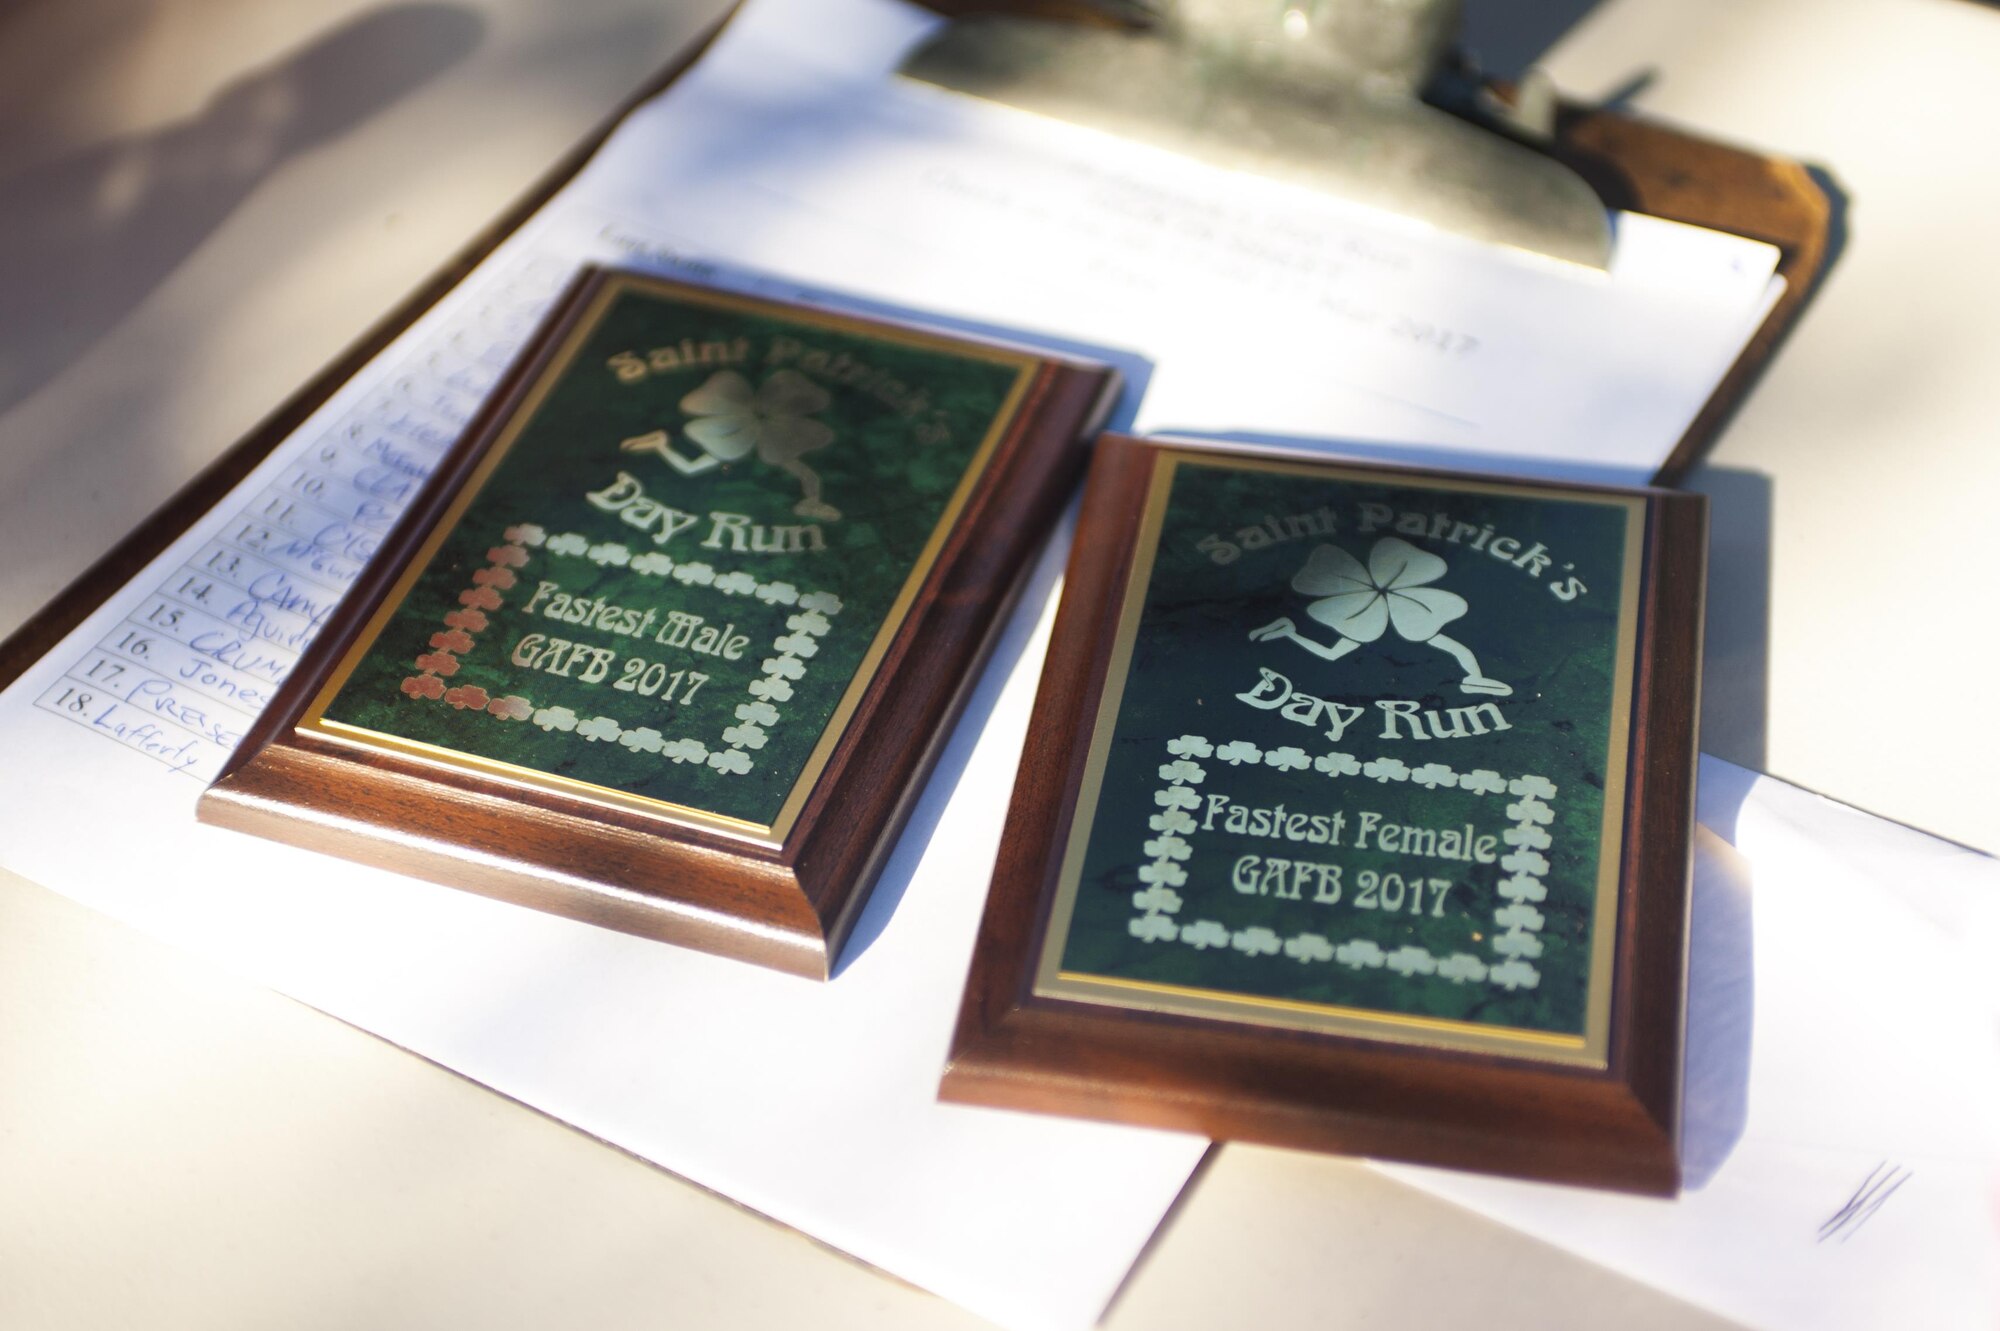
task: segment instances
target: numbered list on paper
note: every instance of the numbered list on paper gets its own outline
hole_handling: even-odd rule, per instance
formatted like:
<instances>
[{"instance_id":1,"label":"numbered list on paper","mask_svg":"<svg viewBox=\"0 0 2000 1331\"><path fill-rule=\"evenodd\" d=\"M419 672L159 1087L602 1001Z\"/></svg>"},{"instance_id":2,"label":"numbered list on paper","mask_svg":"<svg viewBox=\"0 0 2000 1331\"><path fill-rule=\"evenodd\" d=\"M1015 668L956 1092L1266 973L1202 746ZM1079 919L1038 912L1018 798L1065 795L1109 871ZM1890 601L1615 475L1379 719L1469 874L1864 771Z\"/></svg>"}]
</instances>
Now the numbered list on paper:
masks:
<instances>
[{"instance_id":1,"label":"numbered list on paper","mask_svg":"<svg viewBox=\"0 0 2000 1331\"><path fill-rule=\"evenodd\" d=\"M531 332L568 270L543 257L502 278L415 348L364 403L290 437L281 450L282 470L233 510L227 504L208 517L208 538L36 698L37 707L204 783L213 779L397 520Z\"/></svg>"}]
</instances>

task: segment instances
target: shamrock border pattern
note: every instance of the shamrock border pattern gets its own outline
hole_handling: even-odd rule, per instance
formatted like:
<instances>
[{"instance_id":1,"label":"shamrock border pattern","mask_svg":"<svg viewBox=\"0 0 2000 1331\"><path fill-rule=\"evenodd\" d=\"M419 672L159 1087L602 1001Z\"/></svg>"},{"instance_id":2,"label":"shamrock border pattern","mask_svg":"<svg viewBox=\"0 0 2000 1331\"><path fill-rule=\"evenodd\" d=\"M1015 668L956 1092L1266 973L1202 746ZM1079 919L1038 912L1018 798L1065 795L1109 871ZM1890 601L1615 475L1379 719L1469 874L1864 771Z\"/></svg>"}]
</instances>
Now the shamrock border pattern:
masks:
<instances>
[{"instance_id":1,"label":"shamrock border pattern","mask_svg":"<svg viewBox=\"0 0 2000 1331\"><path fill-rule=\"evenodd\" d=\"M746 773L756 765L746 750L762 749L782 716L776 705L793 697L792 682L801 679L843 602L828 591L801 592L789 582L764 582L741 570L719 572L706 562L681 562L652 550L636 556L616 542L593 543L574 531L550 537L540 525L523 523L506 528L503 544L487 550L487 564L471 574L471 585L458 595L459 608L442 616L446 628L429 638L430 651L418 655L413 662L421 673L404 678L399 688L409 699L440 701L460 710L474 709L499 721L531 721L542 729L574 731L590 742L618 742L637 752L656 753L676 763L700 762L728 776ZM539 708L519 693L492 698L478 685L447 686L444 680L457 673L462 656L490 624L489 613L501 608L529 561L531 548L540 548L546 557L583 557L602 567L626 567L647 576L712 587L726 595L753 596L767 604L800 607L786 622L787 633L771 642L776 654L760 662L760 675L745 688L752 700L736 706L737 724L722 731L727 747L713 748L693 736L669 739L650 727L627 727L610 715L579 719L567 708Z\"/></svg>"},{"instance_id":2,"label":"shamrock border pattern","mask_svg":"<svg viewBox=\"0 0 2000 1331\"><path fill-rule=\"evenodd\" d=\"M1413 769L1397 757L1385 756L1366 762L1336 749L1312 758L1296 745L1265 750L1245 739L1218 745L1191 733L1166 742L1169 761L1161 765L1149 826L1156 835L1141 847L1150 860L1137 871L1143 887L1132 895L1133 906L1141 913L1128 920L1128 933L1146 944L1173 941L1200 949L1227 945L1252 956L1282 954L1302 964L1336 961L1353 969L1385 966L1405 976L1436 975L1452 983L1490 983L1509 990L1536 988L1541 973L1530 963L1544 953L1540 932L1547 920L1535 904L1546 900L1547 849L1557 787L1543 776L1528 774L1508 779L1487 768L1461 772L1435 761ZM1322 934L1305 931L1284 940L1265 925L1232 932L1217 920L1182 923L1175 918L1184 901L1177 890L1188 881L1184 864L1194 849L1184 836L1196 826L1188 809L1200 806L1193 789L1208 773L1196 759L1212 759L1230 764L1259 763L1284 771L1311 768L1333 778L1415 783L1429 789L1458 788L1480 796L1508 794L1516 798L1504 811L1512 824L1500 835L1511 848L1498 862L1510 874L1497 885L1507 904L1495 909L1492 948L1505 959L1490 963L1463 951L1442 957L1411 943L1387 954L1371 939L1351 938L1337 945Z\"/></svg>"}]
</instances>

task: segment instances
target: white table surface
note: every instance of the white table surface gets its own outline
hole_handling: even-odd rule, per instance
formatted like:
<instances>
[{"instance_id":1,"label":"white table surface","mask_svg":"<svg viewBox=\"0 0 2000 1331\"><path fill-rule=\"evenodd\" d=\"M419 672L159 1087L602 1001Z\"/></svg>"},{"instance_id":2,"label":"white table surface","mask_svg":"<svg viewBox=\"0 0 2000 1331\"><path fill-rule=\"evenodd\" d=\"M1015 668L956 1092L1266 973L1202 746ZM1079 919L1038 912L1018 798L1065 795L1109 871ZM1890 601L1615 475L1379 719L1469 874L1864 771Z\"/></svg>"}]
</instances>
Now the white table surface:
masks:
<instances>
[{"instance_id":1,"label":"white table surface","mask_svg":"<svg viewBox=\"0 0 2000 1331\"><path fill-rule=\"evenodd\" d=\"M417 283L721 9L723 0L476 0L372 6L352 0L24 0L0 12L0 634L16 625ZM345 1025L203 965L15 877L0 874L0 1327L844 1327L971 1328L976 1320ZM2000 715L1987 690L2000 649L1988 549L2000 531L2000 265L1985 257L2000 197L1991 144L2000 141L2000 10L1957 0L1585 0L1506 5L1474 5L1470 35L1500 73L1542 54L1565 90L1606 94L1649 69L1637 107L1719 136L1825 165L1848 198L1844 248L1820 295L1693 482L1717 501L1704 748L1976 847L2000 849ZM1111 1313L1110 1328L1429 1326L1700 1328L1717 1319L1339 1161L1233 1146L1215 1154Z\"/></svg>"}]
</instances>

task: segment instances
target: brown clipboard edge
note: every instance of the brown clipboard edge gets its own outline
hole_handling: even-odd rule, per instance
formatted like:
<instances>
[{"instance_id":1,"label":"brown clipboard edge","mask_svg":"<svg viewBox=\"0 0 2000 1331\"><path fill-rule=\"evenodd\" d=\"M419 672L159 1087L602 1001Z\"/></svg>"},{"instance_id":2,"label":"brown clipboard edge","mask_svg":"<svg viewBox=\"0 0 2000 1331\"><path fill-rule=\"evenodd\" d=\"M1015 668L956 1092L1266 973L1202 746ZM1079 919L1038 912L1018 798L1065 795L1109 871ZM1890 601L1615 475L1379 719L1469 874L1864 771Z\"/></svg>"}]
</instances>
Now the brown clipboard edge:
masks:
<instances>
[{"instance_id":1,"label":"brown clipboard edge","mask_svg":"<svg viewBox=\"0 0 2000 1331\"><path fill-rule=\"evenodd\" d=\"M1560 115L1552 155L1581 172L1610 206L1771 243L1780 251L1776 272L1786 280L1785 290L1653 477L1652 485L1673 488L1702 456L1748 392L1817 289L1828 262L1836 205L1805 163L1755 153L1610 110L1567 106Z\"/></svg>"},{"instance_id":2,"label":"brown clipboard edge","mask_svg":"<svg viewBox=\"0 0 2000 1331\"><path fill-rule=\"evenodd\" d=\"M1566 107L1552 154L1582 172L1610 205L1764 241L1778 247L1787 288L1653 478L1654 485L1671 486L1686 473L1727 421L1819 284L1827 254L1834 205L1801 162L1759 155L1609 110ZM504 212L428 279L0 643L0 688L7 687L217 503L334 393L462 280L577 173L629 113L673 83L706 52L737 11L733 10L620 105ZM926 0L933 9L950 12L979 8L968 0ZM1068 12L1064 5L1033 0L1018 7L1029 12Z\"/></svg>"}]
</instances>

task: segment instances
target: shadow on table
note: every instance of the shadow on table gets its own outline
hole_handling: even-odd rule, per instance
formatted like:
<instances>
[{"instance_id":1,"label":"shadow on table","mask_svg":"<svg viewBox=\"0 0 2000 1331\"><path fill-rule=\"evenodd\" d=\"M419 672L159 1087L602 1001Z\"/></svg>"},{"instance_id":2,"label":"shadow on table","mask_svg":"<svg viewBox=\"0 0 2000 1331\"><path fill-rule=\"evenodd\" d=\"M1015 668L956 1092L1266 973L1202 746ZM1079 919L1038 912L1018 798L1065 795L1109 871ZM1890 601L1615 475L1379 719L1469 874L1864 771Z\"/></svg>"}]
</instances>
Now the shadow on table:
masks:
<instances>
[{"instance_id":1,"label":"shadow on table","mask_svg":"<svg viewBox=\"0 0 2000 1331\"><path fill-rule=\"evenodd\" d=\"M1767 760L1772 513L1772 488L1769 476L1735 469L1701 466L1688 475L1683 487L1709 497L1709 566L1699 733L1701 751L1755 771L1763 771Z\"/></svg>"},{"instance_id":2,"label":"shadow on table","mask_svg":"<svg viewBox=\"0 0 2000 1331\"><path fill-rule=\"evenodd\" d=\"M1689 929L1686 1021L1681 1136L1683 1187L1691 1192L1707 1185L1733 1151L1747 1124L1749 1074L1755 1022L1753 875L1749 861L1733 847L1735 817L1757 775L1705 761L1699 798L1701 826L1697 827Z\"/></svg>"},{"instance_id":3,"label":"shadow on table","mask_svg":"<svg viewBox=\"0 0 2000 1331\"><path fill-rule=\"evenodd\" d=\"M220 225L263 177L285 158L338 136L414 90L476 49L485 26L480 15L447 3L410 3L370 11L331 29L309 44L223 88L190 120L92 147L30 168L0 183L0 294L7 312L0 324L0 413L30 395L112 329Z\"/></svg>"},{"instance_id":4,"label":"shadow on table","mask_svg":"<svg viewBox=\"0 0 2000 1331\"><path fill-rule=\"evenodd\" d=\"M1764 474L1704 465L1689 475L1684 486L1710 498L1710 540L1700 727L1700 750L1746 771L1704 759L1699 780L1697 841L1690 918L1682 1137L1684 1188L1704 1187L1732 1152L1745 1127L1754 1017L1754 940L1751 866L1734 848L1737 817L1756 775L1766 765L1773 486Z\"/></svg>"}]
</instances>

